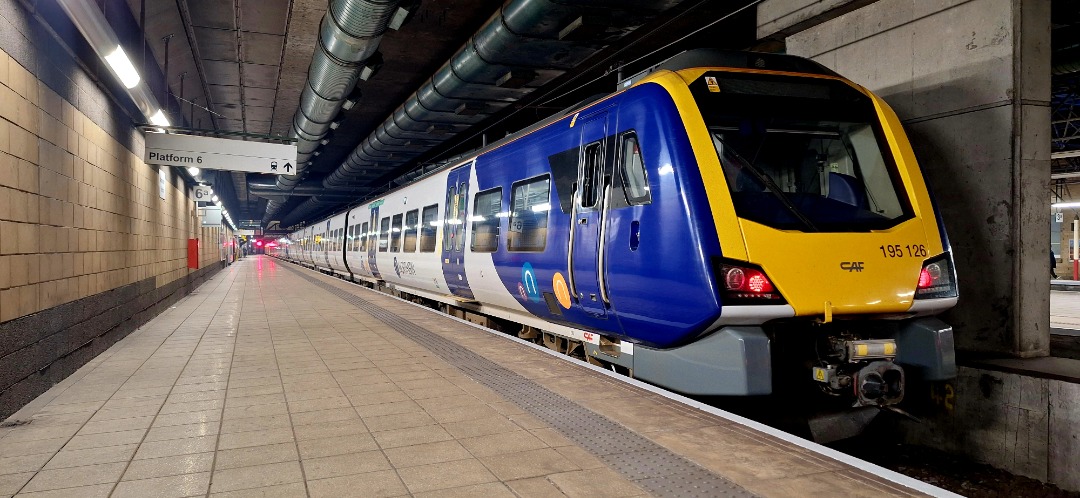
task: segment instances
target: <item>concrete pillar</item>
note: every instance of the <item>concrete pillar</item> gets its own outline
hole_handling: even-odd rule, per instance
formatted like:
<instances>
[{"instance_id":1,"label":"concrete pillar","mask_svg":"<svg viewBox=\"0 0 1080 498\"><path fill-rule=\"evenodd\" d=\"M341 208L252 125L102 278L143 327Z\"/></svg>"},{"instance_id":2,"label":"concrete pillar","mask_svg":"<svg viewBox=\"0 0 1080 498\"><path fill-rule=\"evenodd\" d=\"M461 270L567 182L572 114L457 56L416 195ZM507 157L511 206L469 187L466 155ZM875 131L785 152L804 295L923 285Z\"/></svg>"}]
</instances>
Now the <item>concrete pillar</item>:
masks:
<instances>
[{"instance_id":1,"label":"concrete pillar","mask_svg":"<svg viewBox=\"0 0 1080 498\"><path fill-rule=\"evenodd\" d=\"M955 327L959 349L1029 357L1049 354L1048 223L1047 188L1050 166L1050 0L971 0L967 1L881 0L843 14L855 1L771 0L759 7L759 39L791 31L791 26L834 12L838 16L786 37L787 53L813 58L884 97L903 120L924 171L936 195L950 235L959 274L960 304L944 317ZM789 22L761 18L768 12L784 13Z\"/></svg>"}]
</instances>

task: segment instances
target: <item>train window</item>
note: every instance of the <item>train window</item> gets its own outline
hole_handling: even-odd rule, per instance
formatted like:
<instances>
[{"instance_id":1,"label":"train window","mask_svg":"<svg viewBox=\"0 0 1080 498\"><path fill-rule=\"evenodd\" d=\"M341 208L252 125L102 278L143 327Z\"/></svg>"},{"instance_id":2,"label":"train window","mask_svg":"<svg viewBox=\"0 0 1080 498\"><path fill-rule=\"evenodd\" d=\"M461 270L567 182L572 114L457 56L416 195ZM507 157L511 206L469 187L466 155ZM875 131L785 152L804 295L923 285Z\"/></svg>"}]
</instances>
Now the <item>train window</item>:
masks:
<instances>
[{"instance_id":1,"label":"train window","mask_svg":"<svg viewBox=\"0 0 1080 498\"><path fill-rule=\"evenodd\" d=\"M389 247L390 225L391 217L384 217L380 222L378 241L378 252L387 252Z\"/></svg>"},{"instance_id":2,"label":"train window","mask_svg":"<svg viewBox=\"0 0 1080 498\"><path fill-rule=\"evenodd\" d=\"M636 205L649 204L652 200L648 180L636 134L630 132L623 135L621 150L621 172L625 195L629 204Z\"/></svg>"},{"instance_id":3,"label":"train window","mask_svg":"<svg viewBox=\"0 0 1080 498\"><path fill-rule=\"evenodd\" d=\"M466 206L466 200L468 189L467 184L463 182L459 185L457 201L457 211L455 223L456 237L456 251L463 251L464 247L464 234Z\"/></svg>"},{"instance_id":4,"label":"train window","mask_svg":"<svg viewBox=\"0 0 1080 498\"><path fill-rule=\"evenodd\" d=\"M390 238L390 252L399 252L400 250L402 233L402 226L403 214L398 214L393 216Z\"/></svg>"},{"instance_id":5,"label":"train window","mask_svg":"<svg viewBox=\"0 0 1080 498\"><path fill-rule=\"evenodd\" d=\"M580 207L585 208L590 208L595 207L600 196L599 192L602 187L597 184L602 180L603 152L600 141L586 146L583 156L580 189Z\"/></svg>"},{"instance_id":6,"label":"train window","mask_svg":"<svg viewBox=\"0 0 1080 498\"><path fill-rule=\"evenodd\" d=\"M472 228L471 251L476 252L492 252L497 251L501 217L505 215L501 213L502 188L498 187L478 193L475 198L473 212L470 218L472 222Z\"/></svg>"},{"instance_id":7,"label":"train window","mask_svg":"<svg viewBox=\"0 0 1080 498\"><path fill-rule=\"evenodd\" d=\"M420 252L435 252L438 222L437 217L438 205L431 205L423 208L422 219L422 224L420 228Z\"/></svg>"},{"instance_id":8,"label":"train window","mask_svg":"<svg viewBox=\"0 0 1080 498\"><path fill-rule=\"evenodd\" d=\"M405 252L415 252L416 250L419 210L411 210L405 214L405 223L402 246L402 250Z\"/></svg>"},{"instance_id":9,"label":"train window","mask_svg":"<svg viewBox=\"0 0 1080 498\"><path fill-rule=\"evenodd\" d=\"M359 251L360 249L361 227L359 223L351 226L350 246L350 250L354 252Z\"/></svg>"},{"instance_id":10,"label":"train window","mask_svg":"<svg viewBox=\"0 0 1080 498\"><path fill-rule=\"evenodd\" d=\"M362 225L360 235L360 252L368 252L368 242L369 236L368 232L369 228L369 223L365 222Z\"/></svg>"},{"instance_id":11,"label":"train window","mask_svg":"<svg viewBox=\"0 0 1080 498\"><path fill-rule=\"evenodd\" d=\"M550 177L544 176L518 182L512 185L512 190L510 227L507 239L507 250L512 251L544 251L546 244L548 213L551 208L549 195L550 191Z\"/></svg>"}]
</instances>

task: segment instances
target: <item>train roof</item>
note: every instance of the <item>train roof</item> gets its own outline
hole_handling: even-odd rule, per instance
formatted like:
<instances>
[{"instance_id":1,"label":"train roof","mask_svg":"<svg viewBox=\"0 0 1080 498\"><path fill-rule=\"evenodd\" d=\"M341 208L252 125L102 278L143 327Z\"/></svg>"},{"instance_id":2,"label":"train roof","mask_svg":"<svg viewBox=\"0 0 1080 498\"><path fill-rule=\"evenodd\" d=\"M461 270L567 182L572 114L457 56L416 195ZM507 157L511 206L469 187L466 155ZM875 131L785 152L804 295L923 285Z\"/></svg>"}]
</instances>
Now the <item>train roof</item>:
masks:
<instances>
[{"instance_id":1,"label":"train roof","mask_svg":"<svg viewBox=\"0 0 1080 498\"><path fill-rule=\"evenodd\" d=\"M815 61L797 56L784 54L704 48L685 51L628 78L619 84L623 87L629 86L650 74L662 70L676 71L699 67L725 67L743 69L754 69L835 76L841 76Z\"/></svg>"}]
</instances>

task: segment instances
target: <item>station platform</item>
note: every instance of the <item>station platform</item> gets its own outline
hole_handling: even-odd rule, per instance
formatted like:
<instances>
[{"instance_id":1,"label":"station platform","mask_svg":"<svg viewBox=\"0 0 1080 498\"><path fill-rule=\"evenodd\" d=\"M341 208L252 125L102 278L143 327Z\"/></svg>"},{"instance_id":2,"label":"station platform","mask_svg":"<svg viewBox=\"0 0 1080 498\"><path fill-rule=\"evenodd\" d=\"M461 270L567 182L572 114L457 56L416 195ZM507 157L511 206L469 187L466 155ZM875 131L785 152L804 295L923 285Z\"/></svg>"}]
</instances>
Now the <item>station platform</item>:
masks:
<instances>
[{"instance_id":1,"label":"station platform","mask_svg":"<svg viewBox=\"0 0 1080 498\"><path fill-rule=\"evenodd\" d=\"M0 429L0 496L142 497L147 496L590 496L951 496L946 491L587 364L563 359L547 350L386 295L263 255L237 262L9 418Z\"/></svg>"}]
</instances>

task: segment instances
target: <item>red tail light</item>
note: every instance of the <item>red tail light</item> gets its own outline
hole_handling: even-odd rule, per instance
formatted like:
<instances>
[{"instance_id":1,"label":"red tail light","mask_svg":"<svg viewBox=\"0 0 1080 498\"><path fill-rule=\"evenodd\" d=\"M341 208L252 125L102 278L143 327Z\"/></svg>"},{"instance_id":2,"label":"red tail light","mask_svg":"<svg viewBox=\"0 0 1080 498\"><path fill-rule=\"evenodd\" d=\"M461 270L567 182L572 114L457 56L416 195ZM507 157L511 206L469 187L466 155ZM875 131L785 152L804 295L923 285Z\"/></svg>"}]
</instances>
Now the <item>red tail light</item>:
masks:
<instances>
[{"instance_id":1,"label":"red tail light","mask_svg":"<svg viewBox=\"0 0 1080 498\"><path fill-rule=\"evenodd\" d=\"M778 304L786 302L766 274L761 270L748 265L724 263L719 266L721 282L723 286L723 295L725 304Z\"/></svg>"},{"instance_id":2,"label":"red tail light","mask_svg":"<svg viewBox=\"0 0 1080 498\"><path fill-rule=\"evenodd\" d=\"M957 297L958 293L955 275L952 267L950 253L945 253L925 262L920 273L915 294L916 299L927 298Z\"/></svg>"}]
</instances>

